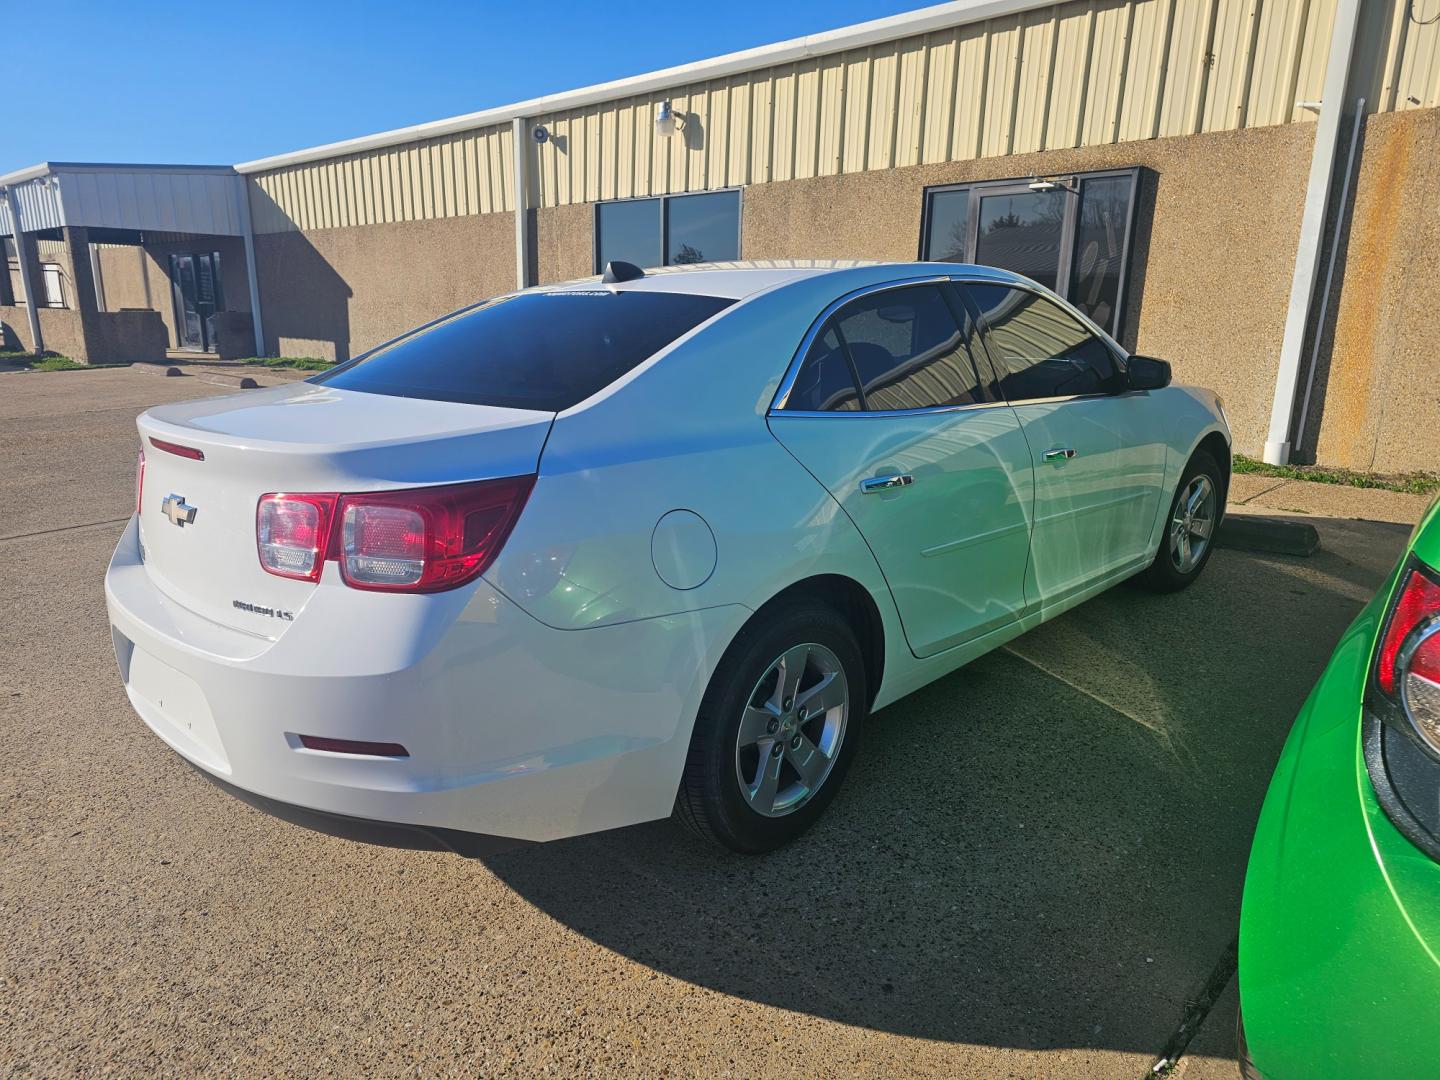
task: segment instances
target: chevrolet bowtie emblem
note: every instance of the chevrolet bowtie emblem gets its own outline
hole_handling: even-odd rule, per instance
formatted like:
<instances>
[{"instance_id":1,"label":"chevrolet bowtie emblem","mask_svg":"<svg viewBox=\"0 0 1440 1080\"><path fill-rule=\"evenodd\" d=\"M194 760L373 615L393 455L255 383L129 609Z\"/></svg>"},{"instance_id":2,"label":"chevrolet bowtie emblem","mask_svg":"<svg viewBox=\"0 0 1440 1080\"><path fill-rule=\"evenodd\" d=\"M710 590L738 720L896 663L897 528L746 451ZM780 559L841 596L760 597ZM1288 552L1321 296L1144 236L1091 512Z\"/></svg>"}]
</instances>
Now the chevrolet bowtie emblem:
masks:
<instances>
[{"instance_id":1,"label":"chevrolet bowtie emblem","mask_svg":"<svg viewBox=\"0 0 1440 1080\"><path fill-rule=\"evenodd\" d=\"M186 503L183 496L173 493L166 496L162 502L162 512L172 524L181 527L194 522L197 512L197 508Z\"/></svg>"}]
</instances>

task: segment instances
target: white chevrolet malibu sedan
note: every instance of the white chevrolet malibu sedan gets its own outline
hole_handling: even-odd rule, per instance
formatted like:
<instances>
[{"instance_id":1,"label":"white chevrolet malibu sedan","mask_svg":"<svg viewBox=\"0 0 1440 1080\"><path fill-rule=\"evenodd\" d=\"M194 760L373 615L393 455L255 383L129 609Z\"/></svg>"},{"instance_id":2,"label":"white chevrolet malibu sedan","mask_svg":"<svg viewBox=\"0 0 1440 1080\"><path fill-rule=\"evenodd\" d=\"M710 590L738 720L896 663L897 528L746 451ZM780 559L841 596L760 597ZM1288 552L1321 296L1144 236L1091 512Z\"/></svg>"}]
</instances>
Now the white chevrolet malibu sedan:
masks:
<instances>
[{"instance_id":1,"label":"white chevrolet malibu sedan","mask_svg":"<svg viewBox=\"0 0 1440 1080\"><path fill-rule=\"evenodd\" d=\"M281 816L356 839L474 854L677 815L704 836L742 852L764 852L796 837L825 810L858 750L870 714L1128 577L1161 592L1185 587L1204 569L1226 500L1231 441L1219 400L1209 391L1172 385L1165 362L1128 354L1076 310L1029 280L996 269L948 264L732 266L646 273L614 263L603 279L502 295L442 318L301 384L154 408L141 416L136 509L107 570L106 594L121 677L138 715L182 757L238 796Z\"/></svg>"}]
</instances>

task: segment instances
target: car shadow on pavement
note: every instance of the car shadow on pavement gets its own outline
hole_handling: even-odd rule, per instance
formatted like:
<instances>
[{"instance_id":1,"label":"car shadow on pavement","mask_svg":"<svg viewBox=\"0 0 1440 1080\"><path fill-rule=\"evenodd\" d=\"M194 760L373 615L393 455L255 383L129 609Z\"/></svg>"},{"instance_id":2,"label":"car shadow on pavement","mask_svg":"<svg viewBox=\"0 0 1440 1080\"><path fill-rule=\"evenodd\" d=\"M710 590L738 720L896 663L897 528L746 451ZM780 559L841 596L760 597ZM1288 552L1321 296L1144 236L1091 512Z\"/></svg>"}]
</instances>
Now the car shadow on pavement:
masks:
<instances>
[{"instance_id":1,"label":"car shadow on pavement","mask_svg":"<svg viewBox=\"0 0 1440 1080\"><path fill-rule=\"evenodd\" d=\"M1289 725L1343 629L1380 582L1405 541L1405 527L1337 521L1321 528L1328 547L1308 560L1218 550L1203 580L1185 593L1159 597L1126 587L1112 591L876 715L844 790L815 830L791 847L761 859L726 855L661 822L493 857L488 867L536 907L595 942L663 973L736 996L854 1025L937 1040L1030 1048L1079 1047L1158 1051L1236 931L1242 880L1254 822Z\"/></svg>"}]
</instances>

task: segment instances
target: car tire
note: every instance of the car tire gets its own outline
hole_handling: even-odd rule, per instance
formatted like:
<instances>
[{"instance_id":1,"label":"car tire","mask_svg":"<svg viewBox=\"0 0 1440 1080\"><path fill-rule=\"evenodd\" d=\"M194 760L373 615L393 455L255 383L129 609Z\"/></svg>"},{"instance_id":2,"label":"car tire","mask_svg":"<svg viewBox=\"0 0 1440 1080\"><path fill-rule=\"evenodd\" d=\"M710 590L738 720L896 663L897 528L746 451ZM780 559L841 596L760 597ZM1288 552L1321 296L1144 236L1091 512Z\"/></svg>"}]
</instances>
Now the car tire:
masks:
<instances>
[{"instance_id":1,"label":"car tire","mask_svg":"<svg viewBox=\"0 0 1440 1080\"><path fill-rule=\"evenodd\" d=\"M812 599L783 604L751 621L731 643L711 679L699 710L676 803L676 816L701 837L740 853L762 853L794 840L814 823L836 794L853 759L868 712L868 688L862 652L852 627L833 609ZM787 701L785 689L795 686Z\"/></svg>"},{"instance_id":2,"label":"car tire","mask_svg":"<svg viewBox=\"0 0 1440 1080\"><path fill-rule=\"evenodd\" d=\"M1182 473L1164 520L1160 540L1151 565L1134 579L1136 585L1154 592L1174 592L1188 587L1200 576L1214 549L1215 536L1223 517L1226 491L1220 467L1209 451L1197 450ZM1201 535L1202 527L1209 530Z\"/></svg>"}]
</instances>

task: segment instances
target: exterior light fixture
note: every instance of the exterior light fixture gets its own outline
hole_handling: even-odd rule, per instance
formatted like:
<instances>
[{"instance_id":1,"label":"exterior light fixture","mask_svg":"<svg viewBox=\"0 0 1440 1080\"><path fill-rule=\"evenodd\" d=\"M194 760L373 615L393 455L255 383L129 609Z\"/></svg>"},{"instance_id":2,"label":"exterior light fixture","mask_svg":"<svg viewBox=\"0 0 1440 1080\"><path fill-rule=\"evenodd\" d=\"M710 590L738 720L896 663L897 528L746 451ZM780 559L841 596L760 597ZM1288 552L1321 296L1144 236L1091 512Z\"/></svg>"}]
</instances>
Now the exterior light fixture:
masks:
<instances>
[{"instance_id":1,"label":"exterior light fixture","mask_svg":"<svg viewBox=\"0 0 1440 1080\"><path fill-rule=\"evenodd\" d=\"M670 99L662 100L657 109L655 124L656 135L662 137L671 137L676 131L676 117Z\"/></svg>"},{"instance_id":2,"label":"exterior light fixture","mask_svg":"<svg viewBox=\"0 0 1440 1080\"><path fill-rule=\"evenodd\" d=\"M1074 177L1064 177L1056 178L1052 177L1042 178L1034 176L1028 186L1029 190L1036 192L1049 192L1059 188L1073 192L1077 189Z\"/></svg>"}]
</instances>

